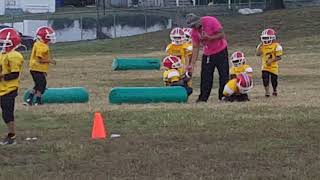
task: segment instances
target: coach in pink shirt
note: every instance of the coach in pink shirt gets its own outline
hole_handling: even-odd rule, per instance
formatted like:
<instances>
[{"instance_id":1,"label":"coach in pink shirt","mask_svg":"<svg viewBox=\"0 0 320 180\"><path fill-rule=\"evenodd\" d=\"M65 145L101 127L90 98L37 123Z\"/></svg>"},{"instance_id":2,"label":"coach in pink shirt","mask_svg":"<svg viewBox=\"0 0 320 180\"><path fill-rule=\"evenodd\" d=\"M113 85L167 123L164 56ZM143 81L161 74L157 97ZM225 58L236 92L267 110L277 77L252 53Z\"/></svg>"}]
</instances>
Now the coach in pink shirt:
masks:
<instances>
[{"instance_id":1,"label":"coach in pink shirt","mask_svg":"<svg viewBox=\"0 0 320 180\"><path fill-rule=\"evenodd\" d=\"M229 79L229 67L227 45L223 28L219 21L214 17L210 16L206 16L200 17L192 13L186 16L187 20L187 25L193 29L191 34L193 46L192 57L189 63L190 63L187 70L192 71L198 57L199 53L200 47L203 46L203 51L201 67L201 75L200 94L198 98L197 102L206 102L210 95L213 83L213 76L215 68L217 68L219 75L219 99L221 100L223 96L223 90L225 85Z\"/></svg>"}]
</instances>

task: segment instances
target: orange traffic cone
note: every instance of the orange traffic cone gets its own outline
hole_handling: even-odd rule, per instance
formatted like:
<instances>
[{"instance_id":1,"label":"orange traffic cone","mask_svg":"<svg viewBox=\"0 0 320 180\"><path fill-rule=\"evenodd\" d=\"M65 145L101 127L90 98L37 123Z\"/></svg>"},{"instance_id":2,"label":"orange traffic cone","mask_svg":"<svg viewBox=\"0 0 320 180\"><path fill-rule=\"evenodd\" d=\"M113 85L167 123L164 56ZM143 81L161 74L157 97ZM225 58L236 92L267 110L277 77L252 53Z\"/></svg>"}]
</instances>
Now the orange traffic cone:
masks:
<instances>
[{"instance_id":1,"label":"orange traffic cone","mask_svg":"<svg viewBox=\"0 0 320 180\"><path fill-rule=\"evenodd\" d=\"M107 131L105 129L103 119L101 113L97 112L96 112L94 116L94 118L92 132L91 138L94 139L101 139L106 138L107 134Z\"/></svg>"}]
</instances>

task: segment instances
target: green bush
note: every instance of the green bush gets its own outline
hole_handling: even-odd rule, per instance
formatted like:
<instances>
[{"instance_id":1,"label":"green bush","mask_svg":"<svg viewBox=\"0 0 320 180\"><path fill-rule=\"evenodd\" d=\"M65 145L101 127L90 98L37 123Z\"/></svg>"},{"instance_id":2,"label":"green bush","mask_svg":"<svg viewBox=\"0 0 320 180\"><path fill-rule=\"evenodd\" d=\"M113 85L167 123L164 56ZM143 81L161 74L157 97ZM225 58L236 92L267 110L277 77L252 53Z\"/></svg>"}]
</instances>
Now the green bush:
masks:
<instances>
[{"instance_id":1,"label":"green bush","mask_svg":"<svg viewBox=\"0 0 320 180\"><path fill-rule=\"evenodd\" d=\"M243 3L249 3L249 1L253 2L251 3L258 2L264 2L264 0L235 0L231 0L231 3L240 3L238 2ZM228 0L214 0L214 3L223 4L229 3L228 2Z\"/></svg>"},{"instance_id":2,"label":"green bush","mask_svg":"<svg viewBox=\"0 0 320 180\"><path fill-rule=\"evenodd\" d=\"M136 15L117 15L115 19L116 21L116 25L120 25L123 26L125 25L133 27L145 27L145 17L143 14L140 14ZM168 21L166 17L162 17L153 15L147 15L146 17L147 23L147 27L150 27L156 24L160 24L164 26L166 26L168 22L166 21ZM105 16L99 19L100 25L104 27L110 27L114 25L114 18L111 14L110 16Z\"/></svg>"},{"instance_id":3,"label":"green bush","mask_svg":"<svg viewBox=\"0 0 320 180\"><path fill-rule=\"evenodd\" d=\"M96 28L97 24L96 22L96 18L88 17L83 17L82 20L82 29L86 30L94 28Z\"/></svg>"},{"instance_id":4,"label":"green bush","mask_svg":"<svg viewBox=\"0 0 320 180\"><path fill-rule=\"evenodd\" d=\"M110 27L114 25L114 17L112 16L104 16L100 18L99 21L100 25L103 27Z\"/></svg>"},{"instance_id":5,"label":"green bush","mask_svg":"<svg viewBox=\"0 0 320 180\"><path fill-rule=\"evenodd\" d=\"M142 13L137 15L116 15L116 25L125 26L125 25L133 27L145 27L145 17ZM74 26L74 19L66 18L53 18L49 19L50 23L54 29L58 30L66 28L69 28ZM167 26L168 22L168 18L159 16L151 15L147 15L146 18L147 23L146 28L156 25L154 24L159 24L165 26ZM81 20L82 25L82 29L86 30L90 29L98 27L97 26L97 22L95 17L83 17ZM114 24L114 16L110 15L108 16L104 16L99 19L100 26L109 28L113 26Z\"/></svg>"},{"instance_id":6,"label":"green bush","mask_svg":"<svg viewBox=\"0 0 320 180\"><path fill-rule=\"evenodd\" d=\"M77 7L83 7L87 5L95 4L95 0L64 0L64 5L71 5Z\"/></svg>"},{"instance_id":7,"label":"green bush","mask_svg":"<svg viewBox=\"0 0 320 180\"><path fill-rule=\"evenodd\" d=\"M49 21L52 26L52 28L57 30L66 28L73 27L74 25L74 20L69 18L52 18L50 19L49 20Z\"/></svg>"}]
</instances>

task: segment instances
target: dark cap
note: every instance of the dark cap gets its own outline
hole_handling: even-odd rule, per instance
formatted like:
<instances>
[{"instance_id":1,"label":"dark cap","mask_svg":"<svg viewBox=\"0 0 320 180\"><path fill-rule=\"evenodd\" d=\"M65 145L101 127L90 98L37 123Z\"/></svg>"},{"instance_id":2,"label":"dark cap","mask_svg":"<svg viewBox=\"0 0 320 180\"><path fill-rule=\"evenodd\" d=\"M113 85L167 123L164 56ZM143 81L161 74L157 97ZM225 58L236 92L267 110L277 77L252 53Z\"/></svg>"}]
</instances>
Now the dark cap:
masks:
<instances>
[{"instance_id":1,"label":"dark cap","mask_svg":"<svg viewBox=\"0 0 320 180\"><path fill-rule=\"evenodd\" d=\"M186 22L188 27L195 27L195 26L200 24L200 17L193 13L190 13L186 15Z\"/></svg>"}]
</instances>

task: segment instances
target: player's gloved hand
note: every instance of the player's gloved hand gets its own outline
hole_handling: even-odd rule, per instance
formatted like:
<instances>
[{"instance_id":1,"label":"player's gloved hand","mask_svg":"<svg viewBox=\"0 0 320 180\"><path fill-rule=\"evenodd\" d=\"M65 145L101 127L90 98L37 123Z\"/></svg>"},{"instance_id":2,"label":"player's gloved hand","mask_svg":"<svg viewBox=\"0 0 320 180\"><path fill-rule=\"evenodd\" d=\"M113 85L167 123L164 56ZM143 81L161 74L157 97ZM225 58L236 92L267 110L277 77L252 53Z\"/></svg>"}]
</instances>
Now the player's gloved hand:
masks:
<instances>
[{"instance_id":1,"label":"player's gloved hand","mask_svg":"<svg viewBox=\"0 0 320 180\"><path fill-rule=\"evenodd\" d=\"M185 74L187 78L191 78L192 76L192 72L188 72L188 70Z\"/></svg>"}]
</instances>

